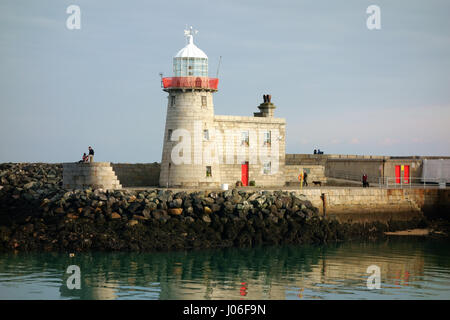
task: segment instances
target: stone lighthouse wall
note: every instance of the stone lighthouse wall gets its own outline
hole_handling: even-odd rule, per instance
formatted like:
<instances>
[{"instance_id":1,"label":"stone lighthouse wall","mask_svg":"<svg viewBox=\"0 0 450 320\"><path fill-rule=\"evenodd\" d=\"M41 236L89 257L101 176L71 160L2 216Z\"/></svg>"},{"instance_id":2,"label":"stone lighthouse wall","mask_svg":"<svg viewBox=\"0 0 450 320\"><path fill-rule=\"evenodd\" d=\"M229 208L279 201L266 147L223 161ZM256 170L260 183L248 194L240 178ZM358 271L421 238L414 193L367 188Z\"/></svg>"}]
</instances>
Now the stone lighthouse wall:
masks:
<instances>
[{"instance_id":1,"label":"stone lighthouse wall","mask_svg":"<svg viewBox=\"0 0 450 320\"><path fill-rule=\"evenodd\" d=\"M219 163L210 163L205 157L205 150L211 150L210 154L214 156L216 146L215 142L214 127L214 109L212 91L206 90L191 89L187 90L175 89L169 90L167 112L160 177L159 181L160 186L181 187L212 186L219 186L221 179ZM206 139L204 130L209 130ZM174 150L175 157L171 156ZM206 171L211 173L209 176Z\"/></svg>"}]
</instances>

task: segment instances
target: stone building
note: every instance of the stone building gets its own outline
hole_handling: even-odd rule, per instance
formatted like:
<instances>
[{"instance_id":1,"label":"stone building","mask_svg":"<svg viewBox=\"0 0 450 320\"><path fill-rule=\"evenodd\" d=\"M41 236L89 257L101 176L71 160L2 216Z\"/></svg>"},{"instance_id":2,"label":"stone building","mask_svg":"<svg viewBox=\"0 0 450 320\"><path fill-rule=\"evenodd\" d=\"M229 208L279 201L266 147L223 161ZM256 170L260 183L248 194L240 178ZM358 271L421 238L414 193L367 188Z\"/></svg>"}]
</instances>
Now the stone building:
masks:
<instances>
[{"instance_id":1,"label":"stone building","mask_svg":"<svg viewBox=\"0 0 450 320\"><path fill-rule=\"evenodd\" d=\"M218 89L218 79L208 77L208 56L193 43L194 32L191 27L185 34L189 43L177 53L173 59L173 77L162 78L163 90L168 92L167 112L159 184L164 187L179 187L218 186L225 183L233 185L240 181L244 185L255 184L261 186L283 186L285 182L283 174L285 158L285 119L273 117L275 106L271 101L271 95L263 95L264 100L259 107L260 112L255 112L253 116L215 116L213 99L213 95Z\"/></svg>"}]
</instances>

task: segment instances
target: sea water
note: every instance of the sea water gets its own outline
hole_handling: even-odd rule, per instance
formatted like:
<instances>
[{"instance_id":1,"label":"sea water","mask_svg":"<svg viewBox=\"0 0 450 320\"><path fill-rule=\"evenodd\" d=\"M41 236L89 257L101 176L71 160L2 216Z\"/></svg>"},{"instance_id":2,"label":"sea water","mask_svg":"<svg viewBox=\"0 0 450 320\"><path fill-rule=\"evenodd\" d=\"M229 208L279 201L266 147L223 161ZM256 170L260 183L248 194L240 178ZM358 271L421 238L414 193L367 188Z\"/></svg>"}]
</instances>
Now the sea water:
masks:
<instances>
[{"instance_id":1,"label":"sea water","mask_svg":"<svg viewBox=\"0 0 450 320\"><path fill-rule=\"evenodd\" d=\"M0 253L0 299L238 299L434 299L450 299L450 244L448 240L427 239L420 237L391 237L377 242L350 242L322 245L277 246L249 248L234 248L169 252L141 253L106 253L102 252L84 253ZM379 289L374 288L375 276L379 278ZM379 270L379 275L372 271Z\"/></svg>"}]
</instances>

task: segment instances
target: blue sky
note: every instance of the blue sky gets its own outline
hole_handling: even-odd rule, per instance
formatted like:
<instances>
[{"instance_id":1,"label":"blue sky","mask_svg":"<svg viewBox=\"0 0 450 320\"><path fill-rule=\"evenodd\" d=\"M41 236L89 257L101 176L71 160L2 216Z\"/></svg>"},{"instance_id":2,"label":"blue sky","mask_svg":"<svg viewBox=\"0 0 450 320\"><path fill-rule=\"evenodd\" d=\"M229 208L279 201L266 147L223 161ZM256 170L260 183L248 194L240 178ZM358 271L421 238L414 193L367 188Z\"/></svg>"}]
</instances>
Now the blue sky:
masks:
<instances>
[{"instance_id":1,"label":"blue sky","mask_svg":"<svg viewBox=\"0 0 450 320\"><path fill-rule=\"evenodd\" d=\"M128 162L160 162L161 156L167 97L160 87L159 71L171 76L173 55L185 45L183 30L187 24L200 31L193 40L209 57L210 77L216 75L219 56L222 56L219 89L214 98L215 114L251 116L261 102L263 94L269 93L277 107L274 114L287 119L287 153L311 153L316 147L328 153L385 155L450 155L450 22L448 18L450 2L443 0L420 1L343 0L211 1L173 1L1 0L0 9L0 162L64 162L77 160L90 144L95 148L97 161ZM381 30L368 31L366 8L374 3L381 8ZM71 3L81 7L81 30L66 29L67 8Z\"/></svg>"}]
</instances>

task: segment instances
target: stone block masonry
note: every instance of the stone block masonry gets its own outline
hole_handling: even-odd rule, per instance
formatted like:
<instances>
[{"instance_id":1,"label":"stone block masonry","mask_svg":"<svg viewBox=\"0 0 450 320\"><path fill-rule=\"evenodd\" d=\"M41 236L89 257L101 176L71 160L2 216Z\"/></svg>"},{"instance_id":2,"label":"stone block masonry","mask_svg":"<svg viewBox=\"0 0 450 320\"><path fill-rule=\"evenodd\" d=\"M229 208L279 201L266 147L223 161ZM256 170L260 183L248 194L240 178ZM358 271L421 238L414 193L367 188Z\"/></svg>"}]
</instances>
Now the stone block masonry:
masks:
<instances>
[{"instance_id":1,"label":"stone block masonry","mask_svg":"<svg viewBox=\"0 0 450 320\"><path fill-rule=\"evenodd\" d=\"M407 221L415 218L419 218L424 215L430 218L436 218L436 217L448 219L448 213L450 210L450 189L441 190L437 189L398 189L364 188L320 188L316 189L308 189L298 190L293 193L303 195L318 209L323 216L323 201L320 196L325 193L326 199L326 215L331 218L335 218L341 222L353 222L364 223L377 221L378 222L387 222L391 220L402 221Z\"/></svg>"},{"instance_id":2,"label":"stone block masonry","mask_svg":"<svg viewBox=\"0 0 450 320\"><path fill-rule=\"evenodd\" d=\"M123 187L141 187L158 186L161 168L160 164L155 162L156 163L138 163L134 164L128 163L111 163L112 167L120 182Z\"/></svg>"},{"instance_id":3,"label":"stone block masonry","mask_svg":"<svg viewBox=\"0 0 450 320\"><path fill-rule=\"evenodd\" d=\"M63 163L63 187L69 189L77 189L90 187L94 188L109 189L121 189L122 187L110 163L108 162L96 162L92 163Z\"/></svg>"},{"instance_id":4,"label":"stone block masonry","mask_svg":"<svg viewBox=\"0 0 450 320\"><path fill-rule=\"evenodd\" d=\"M294 185L300 185L300 181L298 180L298 176L302 170L308 173L307 180L309 185L313 185L313 181L319 181L322 183L326 183L327 180L325 176L325 170L324 166L320 165L310 165L307 164L303 165L285 165L285 175L284 173L285 182L287 186Z\"/></svg>"}]
</instances>

